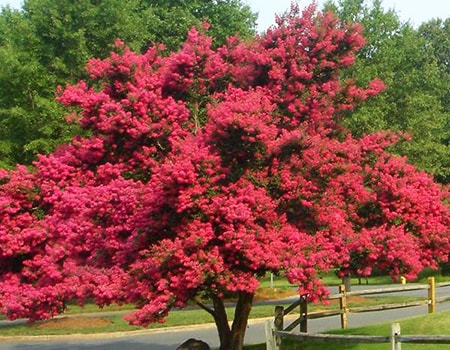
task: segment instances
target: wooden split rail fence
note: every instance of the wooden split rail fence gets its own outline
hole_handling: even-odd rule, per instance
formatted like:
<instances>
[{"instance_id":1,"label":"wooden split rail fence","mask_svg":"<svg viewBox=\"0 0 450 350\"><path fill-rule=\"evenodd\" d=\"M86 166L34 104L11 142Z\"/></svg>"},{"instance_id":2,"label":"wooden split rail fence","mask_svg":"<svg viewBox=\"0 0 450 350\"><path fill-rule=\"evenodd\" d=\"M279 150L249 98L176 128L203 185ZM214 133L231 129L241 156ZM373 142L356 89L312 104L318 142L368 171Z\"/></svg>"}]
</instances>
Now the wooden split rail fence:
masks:
<instances>
[{"instance_id":1,"label":"wooden split rail fence","mask_svg":"<svg viewBox=\"0 0 450 350\"><path fill-rule=\"evenodd\" d=\"M373 343L391 343L391 350L401 350L402 343L429 344L450 344L450 335L401 335L400 323L395 323L391 325L391 334L388 336L376 336L354 335L322 334L299 333L295 334L283 331L275 332L272 338L267 337L266 342L266 350L279 350L279 344L275 338L276 336L290 338L301 342L307 340L324 343L344 343L348 344Z\"/></svg>"},{"instance_id":2,"label":"wooden split rail fence","mask_svg":"<svg viewBox=\"0 0 450 350\"><path fill-rule=\"evenodd\" d=\"M341 328L345 329L348 325L348 314L353 313L377 311L402 308L423 305L428 305L428 313L434 313L436 309L436 304L450 300L450 296L436 298L436 288L445 287L450 286L450 282L444 283L435 283L434 277L429 277L428 284L410 285L404 285L395 287L371 289L347 292L344 285L340 285L338 294L330 295L329 299L339 299L339 309L312 313L308 313L307 295L303 295L295 302L285 309L283 306L276 306L274 320L269 320L266 324L266 328L267 350L274 350L279 349L282 337L287 337L299 340L312 340L322 342L369 343L392 343L392 350L401 350L401 342L418 343L438 343L450 344L450 336L401 336L398 324L394 324L392 334L386 337L372 336L353 336L347 335L313 334L308 333L307 321L313 319L321 318L331 316L340 315L341 324ZM397 292L415 291L416 290L428 290L427 298L423 300L363 307L349 308L347 304L347 298L351 296L382 294ZM298 318L288 326L284 327L284 317L295 310L298 306L300 309L300 314ZM300 333L291 333L298 325Z\"/></svg>"}]
</instances>

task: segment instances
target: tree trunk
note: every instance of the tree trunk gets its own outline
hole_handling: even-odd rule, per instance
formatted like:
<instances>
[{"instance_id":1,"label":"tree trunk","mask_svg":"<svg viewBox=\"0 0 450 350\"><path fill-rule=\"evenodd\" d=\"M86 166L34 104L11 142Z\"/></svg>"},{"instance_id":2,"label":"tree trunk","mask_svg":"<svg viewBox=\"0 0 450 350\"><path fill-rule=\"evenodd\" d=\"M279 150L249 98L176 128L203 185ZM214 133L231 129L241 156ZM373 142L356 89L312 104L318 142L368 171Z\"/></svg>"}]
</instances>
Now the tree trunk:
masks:
<instances>
[{"instance_id":1,"label":"tree trunk","mask_svg":"<svg viewBox=\"0 0 450 350\"><path fill-rule=\"evenodd\" d=\"M223 300L222 298L214 297L213 300L214 309L213 314L217 329L219 334L220 344L220 350L243 350L244 338L247 326L249 314L251 310L254 295L253 293L239 292L238 297L238 301L235 310L234 318L231 329L230 328Z\"/></svg>"},{"instance_id":2,"label":"tree trunk","mask_svg":"<svg viewBox=\"0 0 450 350\"><path fill-rule=\"evenodd\" d=\"M227 348L222 348L223 344L227 344L231 337L231 330L228 322L228 318L226 312L224 304L223 299L218 297L213 297L213 302L214 310L212 314L213 315L218 332L221 346L220 350L227 350Z\"/></svg>"},{"instance_id":3,"label":"tree trunk","mask_svg":"<svg viewBox=\"0 0 450 350\"><path fill-rule=\"evenodd\" d=\"M244 338L248 323L248 319L252 306L254 294L252 293L240 292L238 302L235 309L235 313L231 331L231 346L228 350L242 350L244 343Z\"/></svg>"},{"instance_id":4,"label":"tree trunk","mask_svg":"<svg viewBox=\"0 0 450 350\"><path fill-rule=\"evenodd\" d=\"M346 292L350 292L351 290L351 275L349 274L343 277L343 283L345 286Z\"/></svg>"}]
</instances>

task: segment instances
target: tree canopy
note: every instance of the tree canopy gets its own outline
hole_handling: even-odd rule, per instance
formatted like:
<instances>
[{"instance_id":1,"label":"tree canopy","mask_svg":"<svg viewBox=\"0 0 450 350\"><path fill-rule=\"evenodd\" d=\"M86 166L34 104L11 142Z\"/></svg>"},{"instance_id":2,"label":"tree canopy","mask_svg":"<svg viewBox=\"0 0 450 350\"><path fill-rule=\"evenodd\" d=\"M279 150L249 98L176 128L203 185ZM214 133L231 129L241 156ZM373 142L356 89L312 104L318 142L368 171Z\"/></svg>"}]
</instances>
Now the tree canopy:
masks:
<instances>
[{"instance_id":1,"label":"tree canopy","mask_svg":"<svg viewBox=\"0 0 450 350\"><path fill-rule=\"evenodd\" d=\"M357 274L368 275L373 267L388 271L395 279L401 274L412 278L425 267L447 260L450 246L448 192L402 158L386 152L398 139L396 134L376 133L355 138L342 126L341 118L365 100L380 93L386 86L377 78L360 87L352 79L342 79L342 70L352 65L364 42L359 25L341 23L333 14L316 12L313 5L301 12L296 6L262 37L249 41L232 38L217 49L203 30L191 29L181 49L168 54L156 45L144 53L134 52L119 40L110 58L90 60L87 69L90 80L59 90L58 98L71 112L70 116L87 132L48 155L41 155L32 169L22 166L11 172L2 171L0 193L0 309L9 318L43 319L64 311L67 300L93 300L100 305L126 302L135 304L138 310L127 318L132 323L142 325L164 320L172 308L183 308L192 300L212 315L217 326L222 350L241 349L258 279L267 272L284 272L289 281L298 285L298 292L314 300L327 296L316 273L333 268L351 269L355 254L360 259ZM237 299L232 325L228 321L224 303L230 295Z\"/></svg>"}]
</instances>

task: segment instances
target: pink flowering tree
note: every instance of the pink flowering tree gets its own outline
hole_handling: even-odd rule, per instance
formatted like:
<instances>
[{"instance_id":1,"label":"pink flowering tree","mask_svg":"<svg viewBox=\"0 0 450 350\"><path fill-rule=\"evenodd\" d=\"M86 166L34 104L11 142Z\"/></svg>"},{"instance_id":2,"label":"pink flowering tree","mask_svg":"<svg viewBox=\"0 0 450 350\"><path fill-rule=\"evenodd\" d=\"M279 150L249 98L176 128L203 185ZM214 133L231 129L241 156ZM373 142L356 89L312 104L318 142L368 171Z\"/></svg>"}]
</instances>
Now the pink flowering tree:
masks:
<instances>
[{"instance_id":1,"label":"pink flowering tree","mask_svg":"<svg viewBox=\"0 0 450 350\"><path fill-rule=\"evenodd\" d=\"M64 311L68 300L94 300L99 306L115 303L134 303L138 310L126 318L133 324L143 325L163 321L172 308L183 308L192 300L213 316L223 350L242 349L246 325L260 276L284 271L288 280L313 301L327 295L316 273L335 268L366 276L374 265L395 277L401 274L413 276L426 266L436 267L436 262L446 259L450 247L448 193L404 160L385 151L396 140L396 135L378 134L356 139L340 126L340 115L385 88L376 78L365 88L340 79L340 70L352 64L355 53L364 43L358 26L341 24L332 14L317 13L312 5L301 14L296 6L262 37L248 43L231 37L226 45L214 50L204 31L191 30L182 49L167 56L156 46L144 54L136 54L117 41L117 50L106 60L92 60L87 67L91 80L60 90L58 99L71 111L70 118L85 128L89 137L78 137L49 156L41 156L32 169L22 168L0 174L0 309L9 318L45 319ZM224 304L229 295L236 297L235 313L230 327Z\"/></svg>"}]
</instances>

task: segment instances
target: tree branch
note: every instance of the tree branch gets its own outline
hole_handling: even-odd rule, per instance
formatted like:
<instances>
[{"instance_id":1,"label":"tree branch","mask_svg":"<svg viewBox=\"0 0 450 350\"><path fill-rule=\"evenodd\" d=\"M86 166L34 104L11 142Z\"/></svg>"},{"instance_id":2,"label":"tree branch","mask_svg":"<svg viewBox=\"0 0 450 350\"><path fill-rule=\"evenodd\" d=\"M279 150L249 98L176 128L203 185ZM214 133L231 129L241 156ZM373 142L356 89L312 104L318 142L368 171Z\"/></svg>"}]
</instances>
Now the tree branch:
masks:
<instances>
[{"instance_id":1,"label":"tree branch","mask_svg":"<svg viewBox=\"0 0 450 350\"><path fill-rule=\"evenodd\" d=\"M195 301L198 306L202 309L209 313L210 314L214 317L215 317L215 310L210 308L204 304L198 299L195 300Z\"/></svg>"}]
</instances>

